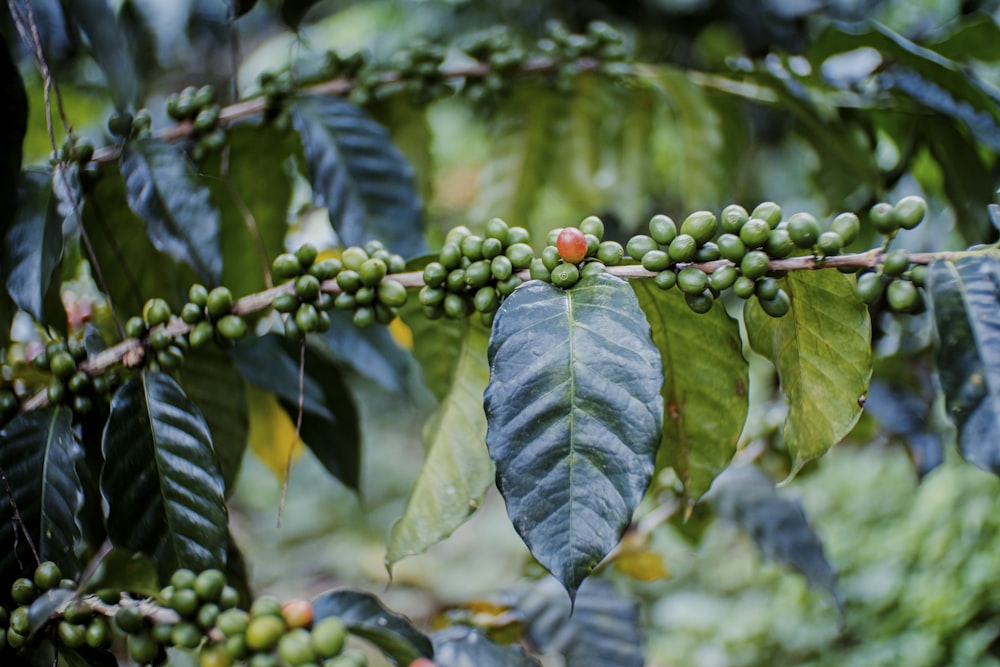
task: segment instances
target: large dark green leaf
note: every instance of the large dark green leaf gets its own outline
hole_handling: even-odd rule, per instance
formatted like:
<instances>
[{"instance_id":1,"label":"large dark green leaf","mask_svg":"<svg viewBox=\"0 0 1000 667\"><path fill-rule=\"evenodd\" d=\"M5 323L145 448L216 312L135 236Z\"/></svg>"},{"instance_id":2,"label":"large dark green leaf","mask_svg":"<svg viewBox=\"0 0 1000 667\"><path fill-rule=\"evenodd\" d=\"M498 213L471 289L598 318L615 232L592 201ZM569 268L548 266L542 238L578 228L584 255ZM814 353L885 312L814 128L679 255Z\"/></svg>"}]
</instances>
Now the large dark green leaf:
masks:
<instances>
[{"instance_id":1,"label":"large dark green leaf","mask_svg":"<svg viewBox=\"0 0 1000 667\"><path fill-rule=\"evenodd\" d=\"M18 196L18 206L15 214L4 234L0 260L0 269L5 277L7 290L18 307L42 322L46 321L44 307L54 273L59 265L63 252L62 218L59 212L58 200L54 192L51 172L31 171L22 172Z\"/></svg>"},{"instance_id":2,"label":"large dark green leaf","mask_svg":"<svg viewBox=\"0 0 1000 667\"><path fill-rule=\"evenodd\" d=\"M414 177L418 193L424 201L429 201L433 195L435 171L432 147L434 136L428 121L428 114L417 110L422 106L416 94L397 94L384 99L374 100L365 107L375 121L386 127L394 144L398 147L414 170Z\"/></svg>"},{"instance_id":3,"label":"large dark green leaf","mask_svg":"<svg viewBox=\"0 0 1000 667\"><path fill-rule=\"evenodd\" d=\"M922 119L918 131L926 139L928 147L941 171L944 191L955 212L956 226L969 244L985 240L992 231L986 211L993 200L994 183L977 142L970 138L951 122L941 117L932 116Z\"/></svg>"},{"instance_id":4,"label":"large dark green leaf","mask_svg":"<svg viewBox=\"0 0 1000 667\"><path fill-rule=\"evenodd\" d=\"M426 635L417 630L407 618L387 610L375 596L366 592L347 589L325 592L313 599L313 614L316 621L332 616L339 617L353 634L372 643L399 665L406 665L421 657L430 658L434 656L433 645Z\"/></svg>"},{"instance_id":5,"label":"large dark green leaf","mask_svg":"<svg viewBox=\"0 0 1000 667\"><path fill-rule=\"evenodd\" d=\"M392 250L410 256L420 254L425 246L422 230L422 202L415 189L413 171L400 151L392 143L386 130L349 102L334 96L303 96L296 99L291 106L293 122L302 139L307 167L307 174L318 203L328 209L332 224L345 245L357 245L378 238Z\"/></svg>"},{"instance_id":6,"label":"large dark green leaf","mask_svg":"<svg viewBox=\"0 0 1000 667\"><path fill-rule=\"evenodd\" d=\"M490 382L484 396L488 424L487 445L497 468L497 481L513 525L535 557L563 584L572 597L587 575L619 541L649 483L662 433L663 403L660 393L664 370L647 321L628 283L605 273L581 280L572 290L563 290L537 280L524 283L506 300L497 313L489 343Z\"/></svg>"},{"instance_id":7,"label":"large dark green leaf","mask_svg":"<svg viewBox=\"0 0 1000 667\"><path fill-rule=\"evenodd\" d=\"M764 313L755 298L745 302L744 316L750 343L754 350L774 363L789 405L784 427L785 444L793 458L793 475L809 460L822 455L848 433L859 417L871 374L871 325L867 308L855 297L852 279L836 271L794 271L780 281L791 302L790 312L782 318L773 318Z\"/></svg>"},{"instance_id":8,"label":"large dark green leaf","mask_svg":"<svg viewBox=\"0 0 1000 667\"><path fill-rule=\"evenodd\" d=\"M66 407L50 407L21 413L0 432L0 466L5 486L0 493L0 589L5 600L12 581L36 565L30 544L34 546L40 559L55 561L67 576L75 576L79 569L74 550L80 533L76 523L76 514L83 500L76 466L84 453L72 429L72 412Z\"/></svg>"},{"instance_id":9,"label":"large dark green leaf","mask_svg":"<svg viewBox=\"0 0 1000 667\"><path fill-rule=\"evenodd\" d=\"M678 290L665 291L655 287L651 280L632 280L631 284L651 326L653 339L660 352L665 371L662 393L665 407L663 437L657 460L658 468L672 466L683 484L688 502L692 504L707 491L713 480L728 465L735 453L748 411L748 365L742 357L738 322L729 317L720 301L706 314L695 314L686 304L682 293Z\"/></svg>"},{"instance_id":10,"label":"large dark green leaf","mask_svg":"<svg viewBox=\"0 0 1000 667\"><path fill-rule=\"evenodd\" d=\"M836 574L825 556L822 543L811 527L799 502L779 492L772 481L754 466L730 468L721 476L709 495L719 516L740 526L754 541L765 557L793 567L801 572L813 586L829 593L840 606L841 602L836 586Z\"/></svg>"},{"instance_id":11,"label":"large dark green leaf","mask_svg":"<svg viewBox=\"0 0 1000 667\"><path fill-rule=\"evenodd\" d=\"M244 381L229 356L215 348L188 351L182 372L181 383L186 394L198 407L205 419L211 433L213 445L228 495L232 492L247 444L249 429L249 418Z\"/></svg>"},{"instance_id":12,"label":"large dark green leaf","mask_svg":"<svg viewBox=\"0 0 1000 667\"><path fill-rule=\"evenodd\" d=\"M171 258L154 247L147 236L144 224L125 203L124 181L118 172L105 169L88 195L83 212L83 220L114 305L124 318L131 314L139 314L146 299L155 296L167 299L178 312L186 296L188 286L198 278L188 266L174 262Z\"/></svg>"},{"instance_id":13,"label":"large dark green leaf","mask_svg":"<svg viewBox=\"0 0 1000 667\"><path fill-rule=\"evenodd\" d=\"M538 667L540 663L526 654L520 645L504 646L494 643L478 630L469 626L455 625L433 633L431 637L434 648L434 663L440 667Z\"/></svg>"},{"instance_id":14,"label":"large dark green leaf","mask_svg":"<svg viewBox=\"0 0 1000 667\"><path fill-rule=\"evenodd\" d=\"M186 156L178 146L153 138L128 141L122 151L121 166L128 206L145 222L147 235L155 247L179 262L187 263L204 282L214 285L221 281L222 257L220 243L220 215L210 201L209 191L196 180Z\"/></svg>"},{"instance_id":15,"label":"large dark green leaf","mask_svg":"<svg viewBox=\"0 0 1000 667\"><path fill-rule=\"evenodd\" d=\"M207 424L195 405L171 377L163 373L145 372L125 383L115 394L104 434L103 448L105 463L101 478L101 489L108 506L107 522L109 539L114 546L151 555L163 580L181 566L197 571L225 567L228 530L223 481Z\"/></svg>"},{"instance_id":16,"label":"large dark green leaf","mask_svg":"<svg viewBox=\"0 0 1000 667\"><path fill-rule=\"evenodd\" d=\"M343 377L343 371L326 357L306 347L303 383L303 410L300 437L325 468L335 477L352 489L357 489L360 479L360 436L356 406ZM300 349L298 345L292 344L277 336L271 335L243 341L231 351L237 368L246 380L257 387L274 392L294 423L298 417Z\"/></svg>"},{"instance_id":17,"label":"large dark green leaf","mask_svg":"<svg viewBox=\"0 0 1000 667\"><path fill-rule=\"evenodd\" d=\"M971 256L954 261L935 261L930 268L930 288L938 334L937 367L947 409L958 431L958 444L963 456L976 466L1000 475L1000 297L1000 257L991 252Z\"/></svg>"},{"instance_id":18,"label":"large dark green leaf","mask_svg":"<svg viewBox=\"0 0 1000 667\"><path fill-rule=\"evenodd\" d=\"M0 208L0 238L4 235L14 217L17 207L17 192L23 154L23 143L27 127L28 104L24 85L17 66L12 57L4 35L0 34L0 97L4 102L0 107L0 127L5 128L0 137L0 201L9 203ZM4 345L5 334L0 334L0 346ZM4 323L0 317L0 327Z\"/></svg>"},{"instance_id":19,"label":"large dark green leaf","mask_svg":"<svg viewBox=\"0 0 1000 667\"><path fill-rule=\"evenodd\" d=\"M562 653L566 664L575 667L641 667L644 663L638 604L635 600L624 597L608 582L600 579L590 579L582 586L573 608L549 580L541 581L517 603L517 612L524 618L531 641L543 653Z\"/></svg>"},{"instance_id":20,"label":"large dark green leaf","mask_svg":"<svg viewBox=\"0 0 1000 667\"><path fill-rule=\"evenodd\" d=\"M74 19L80 26L88 41L91 54L104 73L117 107L122 110L131 107L139 98L140 84L126 39L113 10L108 0L76 0L63 6L71 12Z\"/></svg>"},{"instance_id":21,"label":"large dark green leaf","mask_svg":"<svg viewBox=\"0 0 1000 667\"><path fill-rule=\"evenodd\" d=\"M482 326L467 319L460 321L445 320L431 321L419 314L414 322L416 353L419 359L427 358L426 345L437 351L442 338L453 345L448 355L452 362L447 392L440 399L440 405L424 426L423 436L427 454L416 480L403 515L393 526L387 547L386 562L390 567L405 556L420 553L448 536L478 508L494 476L494 468L483 441L486 433L486 418L482 408L482 397L489 378L489 368L486 362L488 331ZM459 333L457 339L450 335L456 328Z\"/></svg>"},{"instance_id":22,"label":"large dark green leaf","mask_svg":"<svg viewBox=\"0 0 1000 667\"><path fill-rule=\"evenodd\" d=\"M240 123L227 129L228 146L227 171L224 175L220 165L222 157L221 151L207 160L201 171L209 176L203 181L210 187L213 201L220 211L220 235L222 254L222 281L237 297L262 290L266 287L265 276L274 257L284 250L288 210L292 191L291 180L286 168L286 159L299 149L294 132L280 132L273 123Z\"/></svg>"}]
</instances>

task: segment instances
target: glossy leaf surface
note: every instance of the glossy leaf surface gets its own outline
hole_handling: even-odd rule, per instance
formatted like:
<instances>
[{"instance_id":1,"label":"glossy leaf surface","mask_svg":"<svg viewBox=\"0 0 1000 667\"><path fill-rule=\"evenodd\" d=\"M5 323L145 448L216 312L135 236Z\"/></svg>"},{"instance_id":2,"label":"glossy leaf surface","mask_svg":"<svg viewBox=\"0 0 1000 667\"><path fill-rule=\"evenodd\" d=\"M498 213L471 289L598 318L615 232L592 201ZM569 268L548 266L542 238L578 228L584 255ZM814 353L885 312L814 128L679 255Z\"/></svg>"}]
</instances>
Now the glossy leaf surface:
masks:
<instances>
[{"instance_id":1,"label":"glossy leaf surface","mask_svg":"<svg viewBox=\"0 0 1000 667\"><path fill-rule=\"evenodd\" d=\"M146 372L122 385L115 395L104 434L103 447L105 462L100 484L108 506L107 524L109 538L114 546L150 555L156 563L161 578L167 579L174 570L184 566L196 571L225 567L227 538L227 511L224 500L224 483L212 444L209 428L197 407L170 376L162 373Z\"/></svg>"},{"instance_id":2,"label":"glossy leaf surface","mask_svg":"<svg viewBox=\"0 0 1000 667\"><path fill-rule=\"evenodd\" d=\"M372 643L397 664L406 665L420 657L432 658L434 654L433 646L429 638L422 633L405 617L390 611L372 594L361 591L342 589L321 594L312 601L314 622L330 616L338 616L353 634Z\"/></svg>"},{"instance_id":3,"label":"glossy leaf surface","mask_svg":"<svg viewBox=\"0 0 1000 667\"><path fill-rule=\"evenodd\" d=\"M490 382L484 396L488 424L487 445L497 468L497 481L513 525L535 557L561 582L572 596L586 576L618 542L650 480L662 431L663 405L660 393L664 370L646 319L628 283L606 273L581 280L572 290L564 290L533 280L516 289L498 310L489 344Z\"/></svg>"}]
</instances>

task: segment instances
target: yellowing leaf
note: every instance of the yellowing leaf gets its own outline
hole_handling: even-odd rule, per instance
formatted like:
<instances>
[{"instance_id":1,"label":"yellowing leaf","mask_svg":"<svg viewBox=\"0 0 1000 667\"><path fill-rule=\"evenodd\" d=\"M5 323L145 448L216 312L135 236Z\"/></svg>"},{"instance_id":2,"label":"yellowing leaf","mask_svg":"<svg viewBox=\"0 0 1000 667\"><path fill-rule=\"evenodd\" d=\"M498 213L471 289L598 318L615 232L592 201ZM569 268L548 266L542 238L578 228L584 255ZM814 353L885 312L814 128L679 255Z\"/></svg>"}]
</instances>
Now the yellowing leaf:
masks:
<instances>
[{"instance_id":1,"label":"yellowing leaf","mask_svg":"<svg viewBox=\"0 0 1000 667\"><path fill-rule=\"evenodd\" d=\"M408 350L412 350L413 346L413 337L412 330L401 319L397 317L389 324L388 328L391 335L395 342L402 347Z\"/></svg>"},{"instance_id":2,"label":"yellowing leaf","mask_svg":"<svg viewBox=\"0 0 1000 667\"><path fill-rule=\"evenodd\" d=\"M622 552L615 561L617 567L620 572L639 581L648 582L670 578L670 573L659 554L646 550Z\"/></svg>"},{"instance_id":3,"label":"yellowing leaf","mask_svg":"<svg viewBox=\"0 0 1000 667\"><path fill-rule=\"evenodd\" d=\"M274 394L260 389L248 383L246 389L247 402L250 414L249 447L254 454L275 476L279 482L284 481L290 453L294 461L301 453L302 440L295 435L295 425L283 408Z\"/></svg>"}]
</instances>

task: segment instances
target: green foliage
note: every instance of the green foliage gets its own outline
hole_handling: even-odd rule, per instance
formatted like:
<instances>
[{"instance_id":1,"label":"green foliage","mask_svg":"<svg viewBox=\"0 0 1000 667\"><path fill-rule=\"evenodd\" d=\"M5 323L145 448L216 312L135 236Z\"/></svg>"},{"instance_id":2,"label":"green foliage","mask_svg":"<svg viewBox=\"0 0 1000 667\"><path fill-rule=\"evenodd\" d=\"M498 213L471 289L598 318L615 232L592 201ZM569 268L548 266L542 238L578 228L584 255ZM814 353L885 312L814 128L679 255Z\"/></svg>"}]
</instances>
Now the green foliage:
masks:
<instances>
[{"instance_id":1,"label":"green foliage","mask_svg":"<svg viewBox=\"0 0 1000 667\"><path fill-rule=\"evenodd\" d=\"M765 558L799 569L825 598L748 555L777 600L790 595L807 635L767 634L774 616L736 573L700 580L751 607L731 634L751 645L742 664L866 664L855 643L898 662L980 664L998 634L989 600L940 584L940 573L990 590L989 550L956 556L963 520L988 528L975 501L992 493L984 476L966 482L971 516L906 533L876 506L881 537L838 534L839 504L811 493L831 483L826 462L803 468L842 440L906 442L927 481L917 494L955 496L936 480L978 472L951 464L932 472L952 440L973 465L997 472L997 233L988 216L1000 146L995 18L934 8L931 31L918 34L900 2L883 3L882 24L848 7L836 15L794 2L778 17L755 5L734 13L662 3L534 3L362 3L343 8L309 1L147 4L87 2L14 4L0 64L5 95L0 226L0 535L0 662L114 665L111 641L142 663L200 661L203 666L364 662L345 635L399 664L535 664L535 653L557 653L571 665L696 662L690 645L650 629L676 624L689 574L675 546L731 562L723 521L741 524ZM322 508L329 517L294 517L291 545L323 529L350 546L355 572L372 560L337 521L348 513L375 515L388 532L384 562L407 585L424 584L406 568L479 513L495 480L513 527L539 565L555 575L487 604L441 594L415 624L368 593L344 588L308 601L251 600L241 546L246 507L269 495L242 488L241 472L261 459L290 490L300 439L316 468L362 499L373 484L389 495ZM422 417L423 462L406 483L372 478L411 459L376 460L371 423L395 423L395 410ZM917 584L870 590L853 565L896 548ZM776 489L760 468L801 486L808 513ZM909 488L893 467L861 458L876 470L869 479ZM687 635L712 648L694 604ZM341 576L314 551L313 581ZM716 625L730 611L694 594ZM319 51L328 43L363 48L357 55ZM844 612L839 639L829 599ZM49 168L21 164L49 152ZM94 104L113 116L95 123Z\"/></svg>"}]
</instances>

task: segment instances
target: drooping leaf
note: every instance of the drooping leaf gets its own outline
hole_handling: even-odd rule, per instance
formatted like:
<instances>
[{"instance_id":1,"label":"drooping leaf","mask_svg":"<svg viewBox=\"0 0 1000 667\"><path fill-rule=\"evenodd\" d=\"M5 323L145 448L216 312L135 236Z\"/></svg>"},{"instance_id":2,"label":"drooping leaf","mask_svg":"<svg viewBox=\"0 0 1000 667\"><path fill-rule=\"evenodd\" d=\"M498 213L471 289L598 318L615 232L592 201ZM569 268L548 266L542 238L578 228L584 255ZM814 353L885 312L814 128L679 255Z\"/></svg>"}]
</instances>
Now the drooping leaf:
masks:
<instances>
[{"instance_id":1,"label":"drooping leaf","mask_svg":"<svg viewBox=\"0 0 1000 667\"><path fill-rule=\"evenodd\" d=\"M911 69L925 79L933 82L973 107L1000 121L1000 112L988 91L958 63L932 50L918 45L884 25L869 21L861 31L849 30L842 25L832 25L811 43L806 55L818 70L825 59L832 55L866 47L874 49L900 66Z\"/></svg>"},{"instance_id":2,"label":"drooping leaf","mask_svg":"<svg viewBox=\"0 0 1000 667\"><path fill-rule=\"evenodd\" d=\"M122 152L121 167L128 206L145 222L147 235L154 246L177 261L186 263L194 270L203 282L213 285L220 283L222 269L222 257L220 245L220 214L211 203L208 189L196 180L185 155L179 147L156 138L145 138L127 142Z\"/></svg>"},{"instance_id":3,"label":"drooping leaf","mask_svg":"<svg viewBox=\"0 0 1000 667\"><path fill-rule=\"evenodd\" d=\"M972 15L964 18L951 33L933 42L927 47L944 57L959 61L964 61L972 59L988 62L994 62L1000 59L1000 26L993 17L985 13Z\"/></svg>"},{"instance_id":4,"label":"drooping leaf","mask_svg":"<svg viewBox=\"0 0 1000 667\"><path fill-rule=\"evenodd\" d=\"M552 140L554 129L564 109L561 96L550 89L537 85L517 86L510 95L495 119L491 139L491 157L480 173L479 188L471 216L474 220L483 220L495 216L503 218L511 224L527 227L533 239L542 239L549 227L535 219L534 212L539 195L552 176L554 144Z\"/></svg>"},{"instance_id":5,"label":"drooping leaf","mask_svg":"<svg viewBox=\"0 0 1000 667\"><path fill-rule=\"evenodd\" d=\"M424 316L418 300L411 298L400 310L400 316L411 329L414 336L413 356L419 365L424 384L439 402L443 401L451 391L467 337L467 329L461 322L444 318L433 321Z\"/></svg>"},{"instance_id":6,"label":"drooping leaf","mask_svg":"<svg viewBox=\"0 0 1000 667\"><path fill-rule=\"evenodd\" d=\"M64 604L75 596L75 591L64 588L56 588L45 592L38 596L30 605L28 614L29 618L29 634L35 634L45 623L49 621L58 607Z\"/></svg>"},{"instance_id":7,"label":"drooping leaf","mask_svg":"<svg viewBox=\"0 0 1000 667\"><path fill-rule=\"evenodd\" d=\"M285 158L299 150L294 133L279 131L273 122L256 124L245 122L227 128L228 155L224 175L221 167L222 153L217 153L205 161L200 170L209 176L204 182L210 187L213 203L220 211L220 237L222 256L222 281L237 297L263 290L266 286L265 276L274 257L284 250L284 239L288 229L287 214L292 192L291 182L285 168Z\"/></svg>"},{"instance_id":8,"label":"drooping leaf","mask_svg":"<svg viewBox=\"0 0 1000 667\"><path fill-rule=\"evenodd\" d=\"M495 643L478 630L469 626L455 625L430 634L434 649L434 663L440 667L537 667L541 664L526 654L521 646L515 645L505 646Z\"/></svg>"},{"instance_id":9,"label":"drooping leaf","mask_svg":"<svg viewBox=\"0 0 1000 667\"><path fill-rule=\"evenodd\" d=\"M293 419L284 408L276 395L248 383L246 387L246 398L250 416L250 422L248 448L272 473L279 482L284 482L290 461L294 462L302 453L302 441L296 432Z\"/></svg>"},{"instance_id":10,"label":"drooping leaf","mask_svg":"<svg viewBox=\"0 0 1000 667\"><path fill-rule=\"evenodd\" d=\"M324 467L334 476L350 488L357 489L360 479L360 436L356 406L342 376L344 372L328 359L307 347L305 353L305 366L302 424L300 434L302 439ZM294 423L298 417L300 347L274 335L242 341L233 351L233 358L239 371L248 382L275 393Z\"/></svg>"},{"instance_id":11,"label":"drooping leaf","mask_svg":"<svg viewBox=\"0 0 1000 667\"><path fill-rule=\"evenodd\" d=\"M497 485L503 495L513 525L535 557L574 595L584 578L619 541L650 480L662 432L663 406L660 391L663 381L663 367L646 319L628 283L606 273L583 279L569 291L536 280L525 283L506 300L497 313L489 344L490 381L484 396L488 426L487 445L497 469Z\"/></svg>"},{"instance_id":12,"label":"drooping leaf","mask_svg":"<svg viewBox=\"0 0 1000 667\"><path fill-rule=\"evenodd\" d=\"M420 553L448 536L478 508L494 476L494 469L484 442L486 431L486 418L482 408L482 397L489 378L489 368L486 363L488 332L485 328L468 320L449 321L439 329L460 332L456 341L449 335L438 335L432 329L430 320L422 317L412 324L420 327L415 336L418 358L427 356L421 348L426 340L434 349L440 344L439 337L453 341L457 357L453 361L448 391L440 400L440 405L424 426L423 435L427 454L413 487L404 513L393 526L387 547L386 562L389 568L406 556Z\"/></svg>"},{"instance_id":13,"label":"drooping leaf","mask_svg":"<svg viewBox=\"0 0 1000 667\"><path fill-rule=\"evenodd\" d=\"M63 6L71 12L74 20L78 23L86 37L90 47L90 53L105 75L117 108L123 110L131 107L139 99L140 89L140 80L136 72L127 41L123 37L117 18L108 0L78 0Z\"/></svg>"},{"instance_id":14,"label":"drooping leaf","mask_svg":"<svg viewBox=\"0 0 1000 667\"><path fill-rule=\"evenodd\" d=\"M82 494L76 467L83 453L72 427L72 411L65 407L50 407L25 412L14 418L0 433L0 468L6 485L0 496L0 593L6 600L13 580L36 565L32 545L40 560L52 560L58 564L66 576L75 576L79 569L74 550L80 534L76 522L76 514L82 502Z\"/></svg>"},{"instance_id":15,"label":"drooping leaf","mask_svg":"<svg viewBox=\"0 0 1000 667\"><path fill-rule=\"evenodd\" d=\"M232 361L226 354L214 349L202 349L188 351L182 371L181 384L186 394L198 407L208 424L214 448L228 495L233 489L248 442L249 426L248 406L245 391L245 383Z\"/></svg>"},{"instance_id":16,"label":"drooping leaf","mask_svg":"<svg viewBox=\"0 0 1000 667\"><path fill-rule=\"evenodd\" d=\"M937 368L947 410L957 430L959 448L964 458L981 469L1000 475L1000 345L1000 257L991 252L966 257L953 262L940 260L930 266L929 283L938 335Z\"/></svg>"},{"instance_id":17,"label":"drooping leaf","mask_svg":"<svg viewBox=\"0 0 1000 667\"><path fill-rule=\"evenodd\" d=\"M794 567L803 574L812 586L828 592L839 607L842 603L836 587L836 574L825 556L822 543L811 527L800 503L777 490L774 484L763 472L751 466L729 468L721 475L708 496L720 517L738 525L751 537L766 558Z\"/></svg>"},{"instance_id":18,"label":"drooping leaf","mask_svg":"<svg viewBox=\"0 0 1000 667\"><path fill-rule=\"evenodd\" d=\"M653 339L660 352L665 371L662 393L665 409L663 436L657 459L657 467L672 466L683 484L688 503L692 504L707 491L712 482L728 465L734 455L748 412L748 364L742 357L738 322L729 317L721 302L717 302L707 314L696 314L686 304L682 293L677 290L664 291L654 286L651 280L631 280L631 284L651 326Z\"/></svg>"},{"instance_id":19,"label":"drooping leaf","mask_svg":"<svg viewBox=\"0 0 1000 667\"><path fill-rule=\"evenodd\" d=\"M4 128L0 142L0 201L8 202L0 211L0 238L5 235L14 218L17 207L19 175L21 171L23 152L23 143L27 128L28 102L24 84L16 64L12 57L4 35L0 35L0 97L4 102L0 107L0 127ZM0 334L0 346L4 346L4 334ZM2 277L6 280L7 274L5 269ZM4 319L0 316L0 326ZM4 298L0 293L0 301Z\"/></svg>"},{"instance_id":20,"label":"drooping leaf","mask_svg":"<svg viewBox=\"0 0 1000 667\"><path fill-rule=\"evenodd\" d=\"M149 555L156 563L161 580L166 580L174 570L184 566L195 571L225 567L228 517L224 499L224 483L212 444L209 428L197 407L170 376L156 372L146 372L124 384L115 394L104 434L103 449L105 462L100 483L108 506L107 523L109 539L114 546Z\"/></svg>"},{"instance_id":21,"label":"drooping leaf","mask_svg":"<svg viewBox=\"0 0 1000 667\"><path fill-rule=\"evenodd\" d=\"M794 271L780 281L791 302L790 311L782 318L772 318L763 311L754 298L745 303L744 316L750 343L754 350L774 363L789 407L784 426L785 445L793 458L793 475L808 461L821 455L841 440L855 424L861 413L860 399L866 394L871 373L871 325L867 309L855 296L852 279L836 271Z\"/></svg>"},{"instance_id":22,"label":"drooping leaf","mask_svg":"<svg viewBox=\"0 0 1000 667\"><path fill-rule=\"evenodd\" d=\"M429 201L433 194L434 182L434 162L432 150L433 135L426 113L419 111L422 105L413 94L390 95L387 99L375 100L365 107L373 119L388 129L392 141L400 150L413 168L417 191L424 201Z\"/></svg>"},{"instance_id":23,"label":"drooping leaf","mask_svg":"<svg viewBox=\"0 0 1000 667\"><path fill-rule=\"evenodd\" d=\"M238 18L252 10L257 3L257 0L232 0L234 9L235 17Z\"/></svg>"},{"instance_id":24,"label":"drooping leaf","mask_svg":"<svg viewBox=\"0 0 1000 667\"><path fill-rule=\"evenodd\" d=\"M353 324L350 312L335 310L330 312L331 325L319 340L323 343L315 346L316 352L328 357L332 360L349 366L363 376L375 381L384 388L393 392L402 392L405 388L410 359L409 354L395 341L386 327L372 327L362 330Z\"/></svg>"},{"instance_id":25,"label":"drooping leaf","mask_svg":"<svg viewBox=\"0 0 1000 667\"><path fill-rule=\"evenodd\" d=\"M426 248L422 230L422 203L415 189L413 171L400 151L391 142L387 131L347 101L334 96L301 96L291 104L293 123L303 142L308 176L318 204L327 208L334 227L344 245L360 245L372 239L380 240L393 251L408 256L420 254Z\"/></svg>"},{"instance_id":26,"label":"drooping leaf","mask_svg":"<svg viewBox=\"0 0 1000 667\"><path fill-rule=\"evenodd\" d=\"M113 304L123 320L131 314L139 314L146 299L156 296L167 299L177 313L184 302L189 285L199 279L187 265L178 263L154 247L147 236L144 224L125 203L124 181L117 171L105 169L88 195L83 211L83 220Z\"/></svg>"},{"instance_id":27,"label":"drooping leaf","mask_svg":"<svg viewBox=\"0 0 1000 667\"><path fill-rule=\"evenodd\" d=\"M52 173L31 170L22 172L19 189L17 211L5 231L0 259L0 269L5 277L7 290L18 307L32 315L38 321L45 322L44 303L48 294L54 273L59 265L63 252L62 218L59 214L57 199L53 191Z\"/></svg>"},{"instance_id":28,"label":"drooping leaf","mask_svg":"<svg viewBox=\"0 0 1000 667\"><path fill-rule=\"evenodd\" d=\"M420 657L430 658L434 657L433 645L428 637L416 629L406 617L391 612L371 593L341 588L321 594L313 600L313 615L315 621L331 616L337 616L343 621L351 633L372 643L397 664L406 665Z\"/></svg>"},{"instance_id":29,"label":"drooping leaf","mask_svg":"<svg viewBox=\"0 0 1000 667\"><path fill-rule=\"evenodd\" d=\"M644 662L638 603L621 595L609 582L592 578L582 585L573 608L549 580L540 581L517 603L517 611L525 620L530 641L544 653L561 653L567 665L577 667L603 667L609 665L620 667L641 667Z\"/></svg>"},{"instance_id":30,"label":"drooping leaf","mask_svg":"<svg viewBox=\"0 0 1000 667\"><path fill-rule=\"evenodd\" d=\"M978 143L959 130L954 124L939 117L923 118L918 130L926 139L928 147L941 171L944 191L956 213L956 227L969 242L986 239L991 231L986 208L992 203L994 186L987 167L981 155Z\"/></svg>"}]
</instances>

